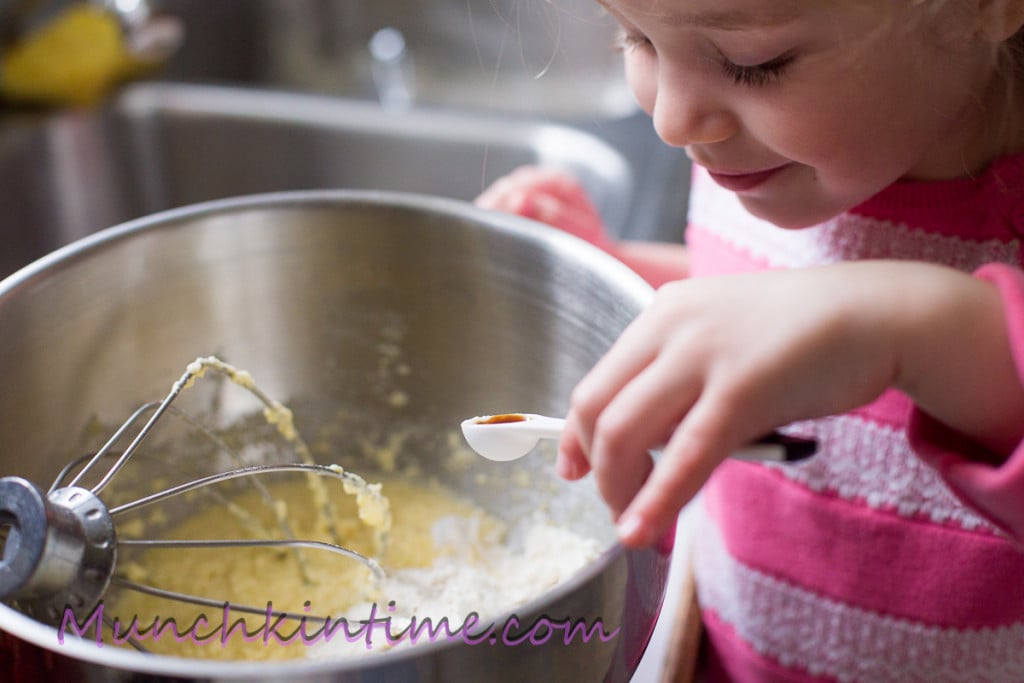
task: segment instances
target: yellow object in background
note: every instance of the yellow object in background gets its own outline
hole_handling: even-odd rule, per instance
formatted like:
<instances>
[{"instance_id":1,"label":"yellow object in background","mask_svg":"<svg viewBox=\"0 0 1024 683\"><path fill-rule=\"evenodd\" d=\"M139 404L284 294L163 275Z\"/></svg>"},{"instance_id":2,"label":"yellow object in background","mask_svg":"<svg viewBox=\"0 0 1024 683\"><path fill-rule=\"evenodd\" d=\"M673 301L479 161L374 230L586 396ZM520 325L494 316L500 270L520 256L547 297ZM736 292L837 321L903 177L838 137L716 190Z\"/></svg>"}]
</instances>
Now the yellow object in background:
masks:
<instances>
[{"instance_id":1,"label":"yellow object in background","mask_svg":"<svg viewBox=\"0 0 1024 683\"><path fill-rule=\"evenodd\" d=\"M152 65L141 61L128 51L120 24L113 14L99 7L81 3L68 7L36 31L26 36L0 57L0 97L13 102L58 105L89 105L98 102L118 83L140 73Z\"/></svg>"}]
</instances>

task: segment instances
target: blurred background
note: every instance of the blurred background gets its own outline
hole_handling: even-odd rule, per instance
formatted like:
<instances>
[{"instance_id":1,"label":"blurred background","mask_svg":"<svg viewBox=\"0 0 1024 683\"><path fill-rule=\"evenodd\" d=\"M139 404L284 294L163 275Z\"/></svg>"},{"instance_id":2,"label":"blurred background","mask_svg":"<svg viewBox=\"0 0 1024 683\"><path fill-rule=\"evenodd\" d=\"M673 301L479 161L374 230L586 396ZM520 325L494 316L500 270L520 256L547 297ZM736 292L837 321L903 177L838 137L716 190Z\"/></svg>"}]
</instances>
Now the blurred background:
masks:
<instances>
[{"instance_id":1,"label":"blurred background","mask_svg":"<svg viewBox=\"0 0 1024 683\"><path fill-rule=\"evenodd\" d=\"M278 190L333 187L393 189L472 199L489 183L524 162L563 166L582 178L614 234L635 239L681 240L690 170L684 153L658 142L648 117L637 108L625 84L612 21L593 0L77 0L0 0L0 228L7 246L0 253L0 276L83 234L154 212L207 199Z\"/></svg>"}]
</instances>

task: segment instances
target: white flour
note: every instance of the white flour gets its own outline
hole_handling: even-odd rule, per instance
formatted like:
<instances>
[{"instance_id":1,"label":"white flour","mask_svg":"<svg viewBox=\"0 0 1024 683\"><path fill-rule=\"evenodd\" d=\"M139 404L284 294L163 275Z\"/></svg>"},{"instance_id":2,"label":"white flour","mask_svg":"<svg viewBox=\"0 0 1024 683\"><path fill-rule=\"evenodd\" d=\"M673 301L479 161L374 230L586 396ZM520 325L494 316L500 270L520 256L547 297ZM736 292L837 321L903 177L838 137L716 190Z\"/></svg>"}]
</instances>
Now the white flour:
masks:
<instances>
[{"instance_id":1,"label":"white flour","mask_svg":"<svg viewBox=\"0 0 1024 683\"><path fill-rule=\"evenodd\" d=\"M390 633L399 634L408 627L413 616L419 624L427 617L434 626L445 616L453 630L467 623L467 616L476 612L481 626L519 608L549 589L566 580L599 555L600 549L596 542L542 521L533 522L524 528L521 543L507 543L495 527L483 524L479 518L450 516L441 518L433 525L433 541L440 554L430 567L401 569L389 574L382 584L376 614L391 617ZM382 630L378 629L369 648L363 638L348 643L342 635L309 648L310 657L352 656L389 648ZM351 624L367 618L374 603L367 602L353 607L345 615ZM407 641L400 641L397 646L407 646Z\"/></svg>"}]
</instances>

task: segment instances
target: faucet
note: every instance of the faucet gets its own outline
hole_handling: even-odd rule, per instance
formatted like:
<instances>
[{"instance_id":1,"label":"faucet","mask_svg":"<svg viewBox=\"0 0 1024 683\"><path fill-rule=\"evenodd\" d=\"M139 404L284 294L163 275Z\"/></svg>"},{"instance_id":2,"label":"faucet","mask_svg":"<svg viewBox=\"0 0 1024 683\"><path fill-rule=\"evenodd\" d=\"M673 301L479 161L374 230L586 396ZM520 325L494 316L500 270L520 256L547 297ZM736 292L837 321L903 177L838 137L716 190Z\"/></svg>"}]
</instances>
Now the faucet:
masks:
<instances>
[{"instance_id":1,"label":"faucet","mask_svg":"<svg viewBox=\"0 0 1024 683\"><path fill-rule=\"evenodd\" d=\"M372 64L372 75L379 102L385 109L404 110L412 106L415 99L415 86L413 62L403 34L397 29L389 26L378 30L371 39L368 46Z\"/></svg>"},{"instance_id":2,"label":"faucet","mask_svg":"<svg viewBox=\"0 0 1024 683\"><path fill-rule=\"evenodd\" d=\"M174 53L184 40L183 24L178 18L159 14L154 0L0 0L0 97L9 101L39 104L93 104L117 84L163 62Z\"/></svg>"}]
</instances>

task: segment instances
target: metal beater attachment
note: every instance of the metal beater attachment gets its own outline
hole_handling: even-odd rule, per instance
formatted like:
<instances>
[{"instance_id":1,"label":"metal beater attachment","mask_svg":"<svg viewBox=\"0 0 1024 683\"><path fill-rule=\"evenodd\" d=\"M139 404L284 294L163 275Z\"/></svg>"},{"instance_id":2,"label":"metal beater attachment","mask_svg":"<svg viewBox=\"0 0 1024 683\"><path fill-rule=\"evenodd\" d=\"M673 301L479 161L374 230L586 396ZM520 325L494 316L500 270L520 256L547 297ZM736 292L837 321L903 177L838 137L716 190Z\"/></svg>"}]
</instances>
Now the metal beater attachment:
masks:
<instances>
[{"instance_id":1,"label":"metal beater attachment","mask_svg":"<svg viewBox=\"0 0 1024 683\"><path fill-rule=\"evenodd\" d=\"M265 397L245 374L241 383L232 367L212 357L192 363L163 401L146 404L137 410L87 463L68 484L63 483L81 462L69 464L59 475L47 493L20 477L0 477L0 532L6 531L6 539L0 534L0 600L13 601L20 610L42 622L58 626L69 607L76 614L86 614L98 605L113 580L120 587L203 606L224 602L143 585L115 576L119 548L235 548L244 547L309 548L336 553L363 563L379 579L384 574L376 560L334 543L296 539L285 519L279 519L283 539L118 540L115 519L124 513L233 479L250 478L271 505L274 499L256 477L269 473L297 472L318 477L331 477L366 491L365 480L338 467L304 463L243 467L184 483L111 508L98 497L134 454L161 416L169 411L175 398L208 368L221 372L256 395L271 410L280 412L283 407ZM151 416L97 484L87 489L78 484L104 458L110 456L112 447L150 411ZM267 608L232 605L233 610L264 614ZM193 419L175 409L175 413L195 424Z\"/></svg>"},{"instance_id":2,"label":"metal beater attachment","mask_svg":"<svg viewBox=\"0 0 1024 683\"><path fill-rule=\"evenodd\" d=\"M32 482L16 477L0 478L0 523L8 529L0 566L0 597L16 599L23 611L42 621L57 624L67 607L93 609L109 586L116 559L116 536L111 515L100 499L89 490L76 487L61 488L46 497Z\"/></svg>"}]
</instances>

